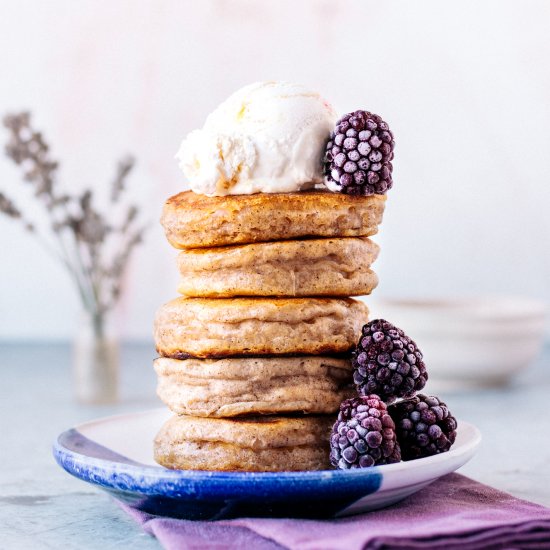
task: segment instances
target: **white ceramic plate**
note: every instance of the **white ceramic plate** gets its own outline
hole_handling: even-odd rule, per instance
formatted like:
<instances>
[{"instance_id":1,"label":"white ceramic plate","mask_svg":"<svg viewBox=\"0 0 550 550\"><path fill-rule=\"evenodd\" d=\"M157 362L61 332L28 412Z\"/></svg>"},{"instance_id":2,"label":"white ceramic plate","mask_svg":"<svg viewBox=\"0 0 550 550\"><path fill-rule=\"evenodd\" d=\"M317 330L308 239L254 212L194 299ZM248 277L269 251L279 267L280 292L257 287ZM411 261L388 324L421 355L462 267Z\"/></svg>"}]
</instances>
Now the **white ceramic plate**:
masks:
<instances>
[{"instance_id":1,"label":"white ceramic plate","mask_svg":"<svg viewBox=\"0 0 550 550\"><path fill-rule=\"evenodd\" d=\"M473 456L481 440L480 431L471 424L459 421L457 439L450 451L436 456L395 464L363 469L265 473L231 472L176 471L163 468L155 463L152 456L152 441L161 426L172 413L163 408L140 413L110 417L88 422L62 433L54 444L54 458L67 472L112 494L118 499L138 509L154 514L193 519L216 519L244 516L295 517L337 517L355 514L384 507L399 501L421 489L442 476L458 469Z\"/></svg>"}]
</instances>

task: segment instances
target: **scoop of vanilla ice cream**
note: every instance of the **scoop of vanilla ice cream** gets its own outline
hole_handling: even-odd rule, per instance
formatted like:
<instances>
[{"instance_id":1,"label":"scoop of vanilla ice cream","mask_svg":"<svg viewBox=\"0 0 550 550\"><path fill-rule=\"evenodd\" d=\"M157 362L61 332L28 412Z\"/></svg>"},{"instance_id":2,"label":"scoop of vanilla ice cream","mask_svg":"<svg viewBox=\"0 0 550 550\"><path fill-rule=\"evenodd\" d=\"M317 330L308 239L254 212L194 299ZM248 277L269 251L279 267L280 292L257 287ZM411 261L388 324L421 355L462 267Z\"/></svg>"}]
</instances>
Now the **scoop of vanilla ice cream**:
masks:
<instances>
[{"instance_id":1,"label":"scoop of vanilla ice cream","mask_svg":"<svg viewBox=\"0 0 550 550\"><path fill-rule=\"evenodd\" d=\"M233 94L208 116L203 128L191 132L183 141L176 157L194 192L211 196L240 194L292 192L311 188L316 184L323 183L322 160L325 146L336 121L335 111L320 95L299 85L283 82L267 81L248 85Z\"/></svg>"}]
</instances>

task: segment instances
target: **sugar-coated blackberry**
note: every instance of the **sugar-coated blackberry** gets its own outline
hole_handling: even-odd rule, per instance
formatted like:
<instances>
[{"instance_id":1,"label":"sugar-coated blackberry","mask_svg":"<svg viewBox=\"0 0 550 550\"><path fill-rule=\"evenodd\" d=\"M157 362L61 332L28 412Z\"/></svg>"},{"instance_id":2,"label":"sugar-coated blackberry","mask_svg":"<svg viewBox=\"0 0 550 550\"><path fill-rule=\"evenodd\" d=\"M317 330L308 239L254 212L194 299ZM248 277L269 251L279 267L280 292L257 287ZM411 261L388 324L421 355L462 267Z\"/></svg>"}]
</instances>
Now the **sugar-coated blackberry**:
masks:
<instances>
[{"instance_id":1,"label":"sugar-coated blackberry","mask_svg":"<svg viewBox=\"0 0 550 550\"><path fill-rule=\"evenodd\" d=\"M384 194L393 186L392 173L393 168L391 162L394 156L394 138L386 122L378 115L362 110L357 110L342 117L337 123L326 146L324 158L325 183L330 190L352 195L361 195Z\"/></svg>"},{"instance_id":2,"label":"sugar-coated blackberry","mask_svg":"<svg viewBox=\"0 0 550 550\"><path fill-rule=\"evenodd\" d=\"M400 450L396 439L395 424L388 412L385 403L376 395L368 395L346 400L342 402L337 420L333 427L331 438L331 450L330 461L333 466L340 469L361 468L398 462L401 460Z\"/></svg>"},{"instance_id":3,"label":"sugar-coated blackberry","mask_svg":"<svg viewBox=\"0 0 550 550\"><path fill-rule=\"evenodd\" d=\"M391 405L387 408L396 425L397 438L400 444L403 460L410 460L433 455L448 451L455 440L457 424L456 419L452 416L444 402L440 401L437 397L420 394L409 399Z\"/></svg>"},{"instance_id":4,"label":"sugar-coated blackberry","mask_svg":"<svg viewBox=\"0 0 550 550\"><path fill-rule=\"evenodd\" d=\"M365 395L374 393L378 395L386 402L393 402L396 398L411 397L425 386L428 376L422 355L415 342L400 329L383 319L376 319L363 326L361 338L356 348L352 354L353 379L359 393Z\"/></svg>"}]
</instances>

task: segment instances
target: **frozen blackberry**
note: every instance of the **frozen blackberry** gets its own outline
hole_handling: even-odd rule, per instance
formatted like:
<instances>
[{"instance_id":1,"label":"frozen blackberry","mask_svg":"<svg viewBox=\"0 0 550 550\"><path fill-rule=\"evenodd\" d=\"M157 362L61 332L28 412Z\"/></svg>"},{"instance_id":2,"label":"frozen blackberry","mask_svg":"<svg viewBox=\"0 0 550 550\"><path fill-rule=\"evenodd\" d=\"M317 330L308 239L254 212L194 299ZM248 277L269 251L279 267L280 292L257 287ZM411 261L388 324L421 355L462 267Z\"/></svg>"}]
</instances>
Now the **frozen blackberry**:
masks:
<instances>
[{"instance_id":1,"label":"frozen blackberry","mask_svg":"<svg viewBox=\"0 0 550 550\"><path fill-rule=\"evenodd\" d=\"M388 126L378 115L363 110L359 110L343 116L337 123L326 146L324 161L325 183L330 190L352 195L360 195L385 194L392 186L392 164L394 145L393 135Z\"/></svg>"},{"instance_id":2,"label":"frozen blackberry","mask_svg":"<svg viewBox=\"0 0 550 550\"><path fill-rule=\"evenodd\" d=\"M356 348L352 354L353 379L359 393L363 395L377 394L386 402L393 402L396 398L411 397L425 386L428 376L422 354L415 343L400 329L383 319L376 319L363 326L361 338Z\"/></svg>"},{"instance_id":3,"label":"frozen blackberry","mask_svg":"<svg viewBox=\"0 0 550 550\"><path fill-rule=\"evenodd\" d=\"M337 421L333 427L331 437L331 450L330 461L333 466L340 469L360 468L393 463L401 461L400 450L396 438L394 421L388 413L386 405L376 394L349 399L342 402Z\"/></svg>"},{"instance_id":4,"label":"frozen blackberry","mask_svg":"<svg viewBox=\"0 0 550 550\"><path fill-rule=\"evenodd\" d=\"M420 394L414 397L389 406L388 411L391 415L396 425L397 438L399 442L404 460L410 460L433 455L448 451L455 440L457 424L456 419L452 416L444 402L440 401L437 397Z\"/></svg>"}]
</instances>

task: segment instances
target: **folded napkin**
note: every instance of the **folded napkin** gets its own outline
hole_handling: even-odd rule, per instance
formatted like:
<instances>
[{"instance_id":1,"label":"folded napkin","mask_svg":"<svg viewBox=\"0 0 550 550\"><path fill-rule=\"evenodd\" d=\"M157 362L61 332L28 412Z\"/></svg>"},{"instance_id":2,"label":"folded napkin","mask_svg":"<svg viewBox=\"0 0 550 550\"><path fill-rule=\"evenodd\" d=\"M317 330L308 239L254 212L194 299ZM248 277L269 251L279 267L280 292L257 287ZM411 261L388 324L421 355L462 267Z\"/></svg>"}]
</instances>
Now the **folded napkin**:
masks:
<instances>
[{"instance_id":1,"label":"folded napkin","mask_svg":"<svg viewBox=\"0 0 550 550\"><path fill-rule=\"evenodd\" d=\"M458 474L449 474L403 501L386 509L335 520L320 520L245 518L215 521L190 521L154 516L123 506L126 511L142 525L145 531L155 536L167 550L196 549L247 549L354 550L392 548L415 549L420 548L454 550L489 549L550 549L550 509L511 496Z\"/></svg>"}]
</instances>

